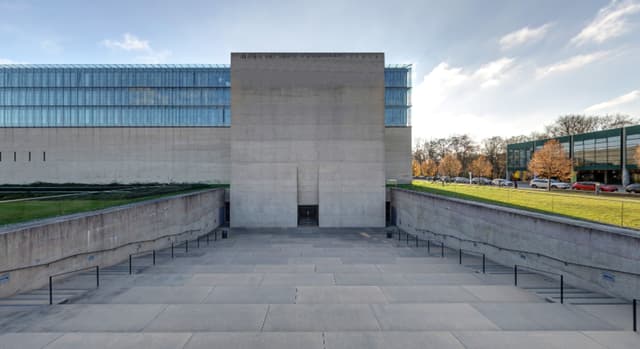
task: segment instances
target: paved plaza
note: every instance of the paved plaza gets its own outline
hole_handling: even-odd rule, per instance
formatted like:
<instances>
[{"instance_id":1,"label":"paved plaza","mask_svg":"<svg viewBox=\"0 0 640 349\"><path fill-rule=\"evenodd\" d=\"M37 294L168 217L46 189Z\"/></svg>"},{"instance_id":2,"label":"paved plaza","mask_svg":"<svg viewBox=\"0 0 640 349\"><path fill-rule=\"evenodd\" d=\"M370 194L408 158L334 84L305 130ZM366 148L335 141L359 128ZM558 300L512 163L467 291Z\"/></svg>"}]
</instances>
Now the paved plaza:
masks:
<instances>
[{"instance_id":1,"label":"paved plaza","mask_svg":"<svg viewBox=\"0 0 640 349\"><path fill-rule=\"evenodd\" d=\"M99 289L94 289L94 274L88 273L55 282L54 290L56 305L48 306L48 293L43 290L5 300L0 305L0 348L190 348L303 348L307 349L374 348L640 348L640 335L631 331L631 309L630 305L602 302L554 302L548 291L557 286L557 282L536 274L521 273L517 287L513 286L513 277L508 268L488 262L487 273L482 274L480 258L465 255L460 265L458 251L447 249L442 259L440 249L433 246L429 255L423 243L417 248L413 240L387 239L383 230L262 229L258 230L233 230L225 240L190 242L188 253L179 245L172 260L169 249L158 252L156 265L152 265L150 255L133 258L133 275L129 275L128 262L102 270Z\"/></svg>"}]
</instances>

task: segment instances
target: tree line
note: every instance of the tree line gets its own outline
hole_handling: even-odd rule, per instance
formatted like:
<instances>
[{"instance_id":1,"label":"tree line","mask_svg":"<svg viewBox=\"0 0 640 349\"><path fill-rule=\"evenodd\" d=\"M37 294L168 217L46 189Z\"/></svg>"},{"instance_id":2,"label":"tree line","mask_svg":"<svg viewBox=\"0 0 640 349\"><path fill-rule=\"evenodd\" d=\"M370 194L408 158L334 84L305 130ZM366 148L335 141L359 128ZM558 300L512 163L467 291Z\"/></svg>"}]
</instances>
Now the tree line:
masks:
<instances>
[{"instance_id":1,"label":"tree line","mask_svg":"<svg viewBox=\"0 0 640 349\"><path fill-rule=\"evenodd\" d=\"M475 176L498 178L506 178L506 153L508 144L559 137L627 126L640 123L640 120L627 115L619 114L596 116L577 114L560 115L553 123L544 126L544 132L533 132L528 135L522 135L506 138L498 136L487 138L478 143L473 140L469 135L455 135L445 138L438 138L427 140L418 140L413 151L413 158L412 167L414 176L433 176L440 175L451 176L466 175L469 171Z\"/></svg>"}]
</instances>

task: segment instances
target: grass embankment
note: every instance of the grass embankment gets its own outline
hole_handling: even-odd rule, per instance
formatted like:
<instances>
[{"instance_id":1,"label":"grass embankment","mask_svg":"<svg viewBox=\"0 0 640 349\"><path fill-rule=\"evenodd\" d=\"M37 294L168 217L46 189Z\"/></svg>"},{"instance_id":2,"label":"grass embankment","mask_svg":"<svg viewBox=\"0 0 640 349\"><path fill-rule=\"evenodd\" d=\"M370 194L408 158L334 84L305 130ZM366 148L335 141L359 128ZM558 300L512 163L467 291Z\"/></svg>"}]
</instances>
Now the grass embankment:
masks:
<instances>
[{"instance_id":1,"label":"grass embankment","mask_svg":"<svg viewBox=\"0 0 640 349\"><path fill-rule=\"evenodd\" d=\"M205 189L225 186L194 184L196 185L152 185L130 186L113 189L108 186L100 187L92 186L89 191L85 191L86 187L78 186L70 187L65 185L64 190L46 193L33 186L11 187L11 194L0 194L3 200L11 201L0 201L0 226L39 219L90 211L168 196L176 195Z\"/></svg>"},{"instance_id":2,"label":"grass embankment","mask_svg":"<svg viewBox=\"0 0 640 349\"><path fill-rule=\"evenodd\" d=\"M440 183L435 183L417 180L411 185L398 185L403 188L458 198L545 213L549 213L574 218L636 229L640 229L640 199L634 198L617 198L598 196L591 194L572 193L560 191L554 191L550 192L542 191L462 184L454 184L448 183L444 186Z\"/></svg>"}]
</instances>

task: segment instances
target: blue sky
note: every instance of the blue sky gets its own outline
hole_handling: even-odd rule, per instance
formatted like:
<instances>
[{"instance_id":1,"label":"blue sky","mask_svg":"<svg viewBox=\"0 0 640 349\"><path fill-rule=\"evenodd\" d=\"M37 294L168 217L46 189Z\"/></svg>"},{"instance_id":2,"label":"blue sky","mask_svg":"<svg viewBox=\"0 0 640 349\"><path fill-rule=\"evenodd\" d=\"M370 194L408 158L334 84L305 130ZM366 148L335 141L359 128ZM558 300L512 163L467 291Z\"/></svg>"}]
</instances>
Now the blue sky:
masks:
<instances>
[{"instance_id":1,"label":"blue sky","mask_svg":"<svg viewBox=\"0 0 640 349\"><path fill-rule=\"evenodd\" d=\"M510 136L538 130L561 114L572 113L604 114L620 112L640 117L640 0L555 0L517 1L507 0L475 1L471 0L415 1L273 1L187 1L134 1L34 1L0 0L0 63L228 63L231 51L384 51L387 63L414 63L413 118L414 140L468 133L478 140L494 135Z\"/></svg>"}]
</instances>

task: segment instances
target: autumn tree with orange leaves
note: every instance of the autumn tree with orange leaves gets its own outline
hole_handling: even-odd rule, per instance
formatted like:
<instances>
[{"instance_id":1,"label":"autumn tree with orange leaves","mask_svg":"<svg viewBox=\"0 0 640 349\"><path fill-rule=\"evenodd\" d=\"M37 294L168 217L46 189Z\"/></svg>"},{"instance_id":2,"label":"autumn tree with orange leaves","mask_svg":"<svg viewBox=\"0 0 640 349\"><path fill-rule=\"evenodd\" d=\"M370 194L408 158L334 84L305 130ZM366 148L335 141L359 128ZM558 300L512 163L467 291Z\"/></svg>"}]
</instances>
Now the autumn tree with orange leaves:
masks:
<instances>
[{"instance_id":1,"label":"autumn tree with orange leaves","mask_svg":"<svg viewBox=\"0 0 640 349\"><path fill-rule=\"evenodd\" d=\"M438 173L443 176L447 176L452 177L456 176L460 173L462 169L462 165L460 161L455 156L451 154L447 154L440 162L438 166Z\"/></svg>"},{"instance_id":2,"label":"autumn tree with orange leaves","mask_svg":"<svg viewBox=\"0 0 640 349\"><path fill-rule=\"evenodd\" d=\"M427 176L432 177L436 175L438 167L435 161L431 159L428 159L421 163L421 172L423 176Z\"/></svg>"},{"instance_id":3,"label":"autumn tree with orange leaves","mask_svg":"<svg viewBox=\"0 0 640 349\"><path fill-rule=\"evenodd\" d=\"M488 161L486 157L481 155L470 164L470 170L474 176L487 177L491 176L493 168L492 164Z\"/></svg>"},{"instance_id":4,"label":"autumn tree with orange leaves","mask_svg":"<svg viewBox=\"0 0 640 349\"><path fill-rule=\"evenodd\" d=\"M412 173L413 177L417 177L421 175L421 168L420 163L416 160L412 160Z\"/></svg>"},{"instance_id":5,"label":"autumn tree with orange leaves","mask_svg":"<svg viewBox=\"0 0 640 349\"><path fill-rule=\"evenodd\" d=\"M547 141L542 148L534 152L533 156L528 165L528 170L539 177L549 179L553 178L566 179L570 177L572 167L571 162L560 143L556 140ZM547 189L550 190L550 184Z\"/></svg>"},{"instance_id":6,"label":"autumn tree with orange leaves","mask_svg":"<svg viewBox=\"0 0 640 349\"><path fill-rule=\"evenodd\" d=\"M636 163L640 168L640 145L639 145L637 146L636 147L635 155Z\"/></svg>"}]
</instances>

